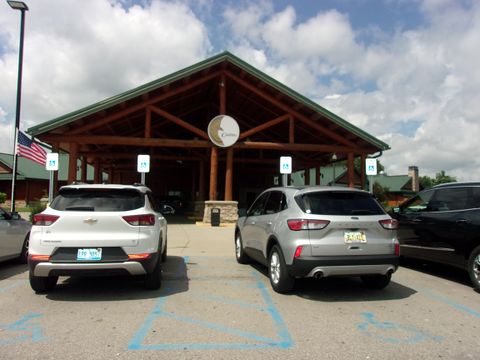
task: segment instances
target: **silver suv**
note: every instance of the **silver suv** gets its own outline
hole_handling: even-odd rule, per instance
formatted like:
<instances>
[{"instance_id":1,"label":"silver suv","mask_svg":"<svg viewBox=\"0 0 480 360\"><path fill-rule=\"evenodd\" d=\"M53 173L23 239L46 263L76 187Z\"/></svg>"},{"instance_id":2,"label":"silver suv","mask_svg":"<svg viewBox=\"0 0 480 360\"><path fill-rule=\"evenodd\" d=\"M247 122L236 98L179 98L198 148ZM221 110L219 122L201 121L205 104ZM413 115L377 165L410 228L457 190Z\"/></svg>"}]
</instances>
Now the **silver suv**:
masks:
<instances>
[{"instance_id":1,"label":"silver suv","mask_svg":"<svg viewBox=\"0 0 480 360\"><path fill-rule=\"evenodd\" d=\"M63 186L49 207L39 214L34 215L30 238L29 256L28 258L30 285L37 292L46 292L54 288L59 276L131 275L144 275L145 287L149 289L158 289L161 284L161 262L167 259L167 224L165 218L157 210L150 189L144 186L127 185L83 184Z\"/></svg>"},{"instance_id":2,"label":"silver suv","mask_svg":"<svg viewBox=\"0 0 480 360\"><path fill-rule=\"evenodd\" d=\"M266 190L258 197L247 212L240 210L235 232L236 261L243 264L253 259L268 267L270 281L274 290L281 293L290 291L294 287L295 278L310 277L318 278L332 276L360 276L367 286L381 289L389 284L392 273L397 270L399 259L399 245L396 233L397 221L392 219L369 193L359 190L340 187L277 187Z\"/></svg>"}]
</instances>

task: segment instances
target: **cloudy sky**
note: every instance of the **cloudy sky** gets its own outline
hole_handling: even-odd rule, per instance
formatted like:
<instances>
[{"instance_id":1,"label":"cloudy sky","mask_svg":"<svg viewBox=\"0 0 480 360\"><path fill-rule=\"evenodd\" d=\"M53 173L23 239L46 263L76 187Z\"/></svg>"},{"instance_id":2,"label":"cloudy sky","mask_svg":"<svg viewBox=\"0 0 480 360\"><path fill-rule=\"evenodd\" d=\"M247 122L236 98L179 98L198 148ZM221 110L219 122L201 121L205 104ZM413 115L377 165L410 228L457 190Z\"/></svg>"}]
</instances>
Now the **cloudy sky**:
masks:
<instances>
[{"instance_id":1,"label":"cloudy sky","mask_svg":"<svg viewBox=\"0 0 480 360\"><path fill-rule=\"evenodd\" d=\"M21 129L25 130L32 126L148 82L227 50L390 145L380 160L389 175L406 174L409 165L418 165L421 175L433 176L442 169L461 180L480 180L480 158L477 154L480 138L480 0L279 0L275 1L211 0L156 1L136 0L25 0L29 7L26 17ZM0 152L11 152L13 147L20 12L10 9L5 0L0 1Z\"/></svg>"}]
</instances>

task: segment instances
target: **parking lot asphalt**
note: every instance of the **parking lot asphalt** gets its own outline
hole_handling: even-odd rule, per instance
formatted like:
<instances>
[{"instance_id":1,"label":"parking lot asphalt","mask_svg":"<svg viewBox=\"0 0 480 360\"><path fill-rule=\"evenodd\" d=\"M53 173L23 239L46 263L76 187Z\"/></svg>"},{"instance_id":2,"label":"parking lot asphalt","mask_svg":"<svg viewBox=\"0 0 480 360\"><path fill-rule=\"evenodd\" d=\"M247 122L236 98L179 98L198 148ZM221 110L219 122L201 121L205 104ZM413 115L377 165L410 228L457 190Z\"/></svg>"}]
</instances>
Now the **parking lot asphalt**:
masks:
<instances>
[{"instance_id":1,"label":"parking lot asphalt","mask_svg":"<svg viewBox=\"0 0 480 360\"><path fill-rule=\"evenodd\" d=\"M391 284L384 291L366 289L359 280L352 278L311 280L300 280L291 295L281 295L272 291L264 268L254 264L242 265L235 263L232 227L211 227L185 223L171 223L168 232L168 260L164 266L162 288L157 291L145 291L140 280L131 278L60 278L58 287L47 295L36 295L29 286L27 267L13 262L0 264L0 359L269 359L478 359L480 316L480 295L470 287L467 274L453 269L409 263L395 273Z\"/></svg>"}]
</instances>

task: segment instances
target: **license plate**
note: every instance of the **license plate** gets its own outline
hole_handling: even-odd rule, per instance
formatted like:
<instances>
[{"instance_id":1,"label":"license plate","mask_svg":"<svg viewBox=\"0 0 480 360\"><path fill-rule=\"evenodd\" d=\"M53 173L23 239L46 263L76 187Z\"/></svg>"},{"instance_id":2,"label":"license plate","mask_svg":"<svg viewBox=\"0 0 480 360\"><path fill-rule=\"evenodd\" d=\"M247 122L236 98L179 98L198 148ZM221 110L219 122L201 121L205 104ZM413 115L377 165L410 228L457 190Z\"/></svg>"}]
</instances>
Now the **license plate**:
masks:
<instances>
[{"instance_id":1,"label":"license plate","mask_svg":"<svg viewBox=\"0 0 480 360\"><path fill-rule=\"evenodd\" d=\"M355 232L345 232L344 235L344 239L345 243L366 243L367 241L365 232L361 231L357 231Z\"/></svg>"},{"instance_id":2,"label":"license plate","mask_svg":"<svg viewBox=\"0 0 480 360\"><path fill-rule=\"evenodd\" d=\"M101 260L102 252L102 248L87 248L85 249L78 249L77 256L77 260L85 260L96 261Z\"/></svg>"}]
</instances>

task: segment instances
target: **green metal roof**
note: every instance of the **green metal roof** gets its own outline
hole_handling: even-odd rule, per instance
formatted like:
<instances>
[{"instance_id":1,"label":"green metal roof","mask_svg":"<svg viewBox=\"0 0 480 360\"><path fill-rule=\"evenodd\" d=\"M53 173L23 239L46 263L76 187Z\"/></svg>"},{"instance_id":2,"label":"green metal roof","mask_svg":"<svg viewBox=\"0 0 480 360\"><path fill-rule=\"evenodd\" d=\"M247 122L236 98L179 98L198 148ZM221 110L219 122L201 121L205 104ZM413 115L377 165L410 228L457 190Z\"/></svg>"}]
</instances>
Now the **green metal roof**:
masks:
<instances>
[{"instance_id":1,"label":"green metal roof","mask_svg":"<svg viewBox=\"0 0 480 360\"><path fill-rule=\"evenodd\" d=\"M397 175L393 176L381 175L377 175L372 177L372 181L377 183L383 187L389 188L389 192L412 192L411 188L405 188L409 183L412 178L407 175Z\"/></svg>"},{"instance_id":2,"label":"green metal roof","mask_svg":"<svg viewBox=\"0 0 480 360\"><path fill-rule=\"evenodd\" d=\"M45 180L49 180L49 173L44 166L25 158L18 156L17 175L17 179L22 180L28 179ZM59 154L59 168L58 181L68 181L68 168L69 154ZM13 168L13 159L12 154L0 153L0 162L10 168ZM87 181L93 181L94 175L94 169L91 165L87 165ZM0 180L12 180L12 173L0 173ZM81 178L81 171L80 166L77 166L77 178Z\"/></svg>"},{"instance_id":3,"label":"green metal roof","mask_svg":"<svg viewBox=\"0 0 480 360\"><path fill-rule=\"evenodd\" d=\"M109 108L146 93L203 70L224 61L228 61L235 65L281 92L324 116L341 127L351 132L380 149L385 150L390 149L389 145L383 142L322 107L318 104L309 99L269 76L237 57L226 51L193 65L151 82L86 107L32 127L27 130L29 134L36 136L72 122L81 118Z\"/></svg>"}]
</instances>

